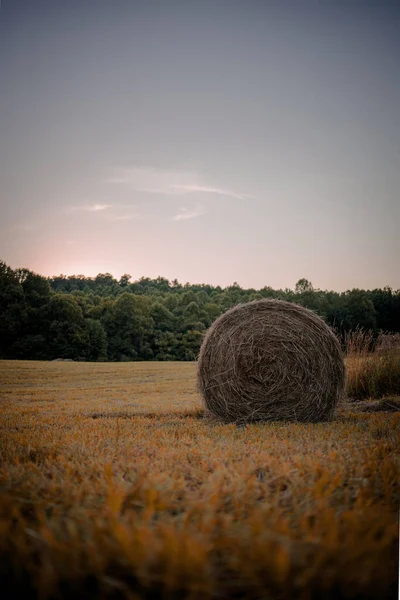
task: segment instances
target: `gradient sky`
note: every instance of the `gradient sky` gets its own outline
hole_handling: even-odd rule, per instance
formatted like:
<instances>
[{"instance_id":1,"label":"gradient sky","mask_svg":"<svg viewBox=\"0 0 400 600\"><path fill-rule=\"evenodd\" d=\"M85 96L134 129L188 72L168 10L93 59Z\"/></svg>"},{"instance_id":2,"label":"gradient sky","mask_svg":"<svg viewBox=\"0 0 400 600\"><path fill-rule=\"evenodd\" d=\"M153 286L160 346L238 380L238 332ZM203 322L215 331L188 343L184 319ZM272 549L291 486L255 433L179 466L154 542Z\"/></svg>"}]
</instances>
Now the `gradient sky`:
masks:
<instances>
[{"instance_id":1,"label":"gradient sky","mask_svg":"<svg viewBox=\"0 0 400 600\"><path fill-rule=\"evenodd\" d=\"M116 278L127 271L134 278L158 276L225 286L236 281L244 287L293 287L298 279L306 276L316 287L341 291L349 288L400 287L400 2L358 0L294 1L245 0L141 1L131 0L1 0L0 17L0 258L14 267L26 267L45 275L112 273Z\"/></svg>"}]
</instances>

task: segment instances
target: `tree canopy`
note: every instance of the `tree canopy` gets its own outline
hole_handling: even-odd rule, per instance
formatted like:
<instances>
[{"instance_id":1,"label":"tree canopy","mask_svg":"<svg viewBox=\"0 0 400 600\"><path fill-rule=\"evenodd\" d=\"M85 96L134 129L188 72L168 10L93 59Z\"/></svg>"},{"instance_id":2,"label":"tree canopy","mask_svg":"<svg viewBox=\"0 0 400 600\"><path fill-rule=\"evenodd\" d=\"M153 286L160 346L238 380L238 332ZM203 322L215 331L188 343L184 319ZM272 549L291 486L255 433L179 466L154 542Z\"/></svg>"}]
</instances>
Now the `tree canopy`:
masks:
<instances>
[{"instance_id":1,"label":"tree canopy","mask_svg":"<svg viewBox=\"0 0 400 600\"><path fill-rule=\"evenodd\" d=\"M371 290L352 289L342 293L315 289L310 281L302 277L293 289L275 290L267 285L259 290L241 288L236 282L225 288L204 284L184 284L161 277L154 279L144 277L132 282L130 274L125 274L118 280L108 273L91 278L80 275L67 276L63 275L47 278L26 269L13 269L0 260L0 358L49 360L59 358L94 361L167 360L194 360L197 356L205 331L220 314L236 304L264 298L278 298L303 305L317 313L341 335L357 328L370 329L376 336L380 331L400 332L400 290L393 290L389 287Z\"/></svg>"}]
</instances>

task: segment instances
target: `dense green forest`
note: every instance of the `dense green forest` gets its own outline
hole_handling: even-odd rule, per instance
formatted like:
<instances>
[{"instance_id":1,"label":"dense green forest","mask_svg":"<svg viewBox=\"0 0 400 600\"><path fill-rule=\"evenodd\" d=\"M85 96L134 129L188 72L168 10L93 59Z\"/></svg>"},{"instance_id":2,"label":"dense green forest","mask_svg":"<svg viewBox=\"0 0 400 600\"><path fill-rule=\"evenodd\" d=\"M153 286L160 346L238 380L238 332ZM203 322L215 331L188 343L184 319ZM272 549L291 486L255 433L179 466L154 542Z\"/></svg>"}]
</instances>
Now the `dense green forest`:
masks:
<instances>
[{"instance_id":1,"label":"dense green forest","mask_svg":"<svg viewBox=\"0 0 400 600\"><path fill-rule=\"evenodd\" d=\"M196 359L204 332L219 315L235 304L263 298L278 298L298 303L316 312L341 334L359 328L371 330L376 334L381 331L400 332L400 291L389 288L369 290L354 289L341 293L316 289L305 279L299 280L294 289L275 290L267 286L261 289L243 289L235 283L225 288L202 284L183 284L160 277L155 279L143 278L131 283L131 276L127 274L117 280L110 274L100 274L93 278L81 276L60 276L47 278L25 269L12 269L0 260L0 358L46 360L58 358L93 361L166 360L191 360Z\"/></svg>"}]
</instances>

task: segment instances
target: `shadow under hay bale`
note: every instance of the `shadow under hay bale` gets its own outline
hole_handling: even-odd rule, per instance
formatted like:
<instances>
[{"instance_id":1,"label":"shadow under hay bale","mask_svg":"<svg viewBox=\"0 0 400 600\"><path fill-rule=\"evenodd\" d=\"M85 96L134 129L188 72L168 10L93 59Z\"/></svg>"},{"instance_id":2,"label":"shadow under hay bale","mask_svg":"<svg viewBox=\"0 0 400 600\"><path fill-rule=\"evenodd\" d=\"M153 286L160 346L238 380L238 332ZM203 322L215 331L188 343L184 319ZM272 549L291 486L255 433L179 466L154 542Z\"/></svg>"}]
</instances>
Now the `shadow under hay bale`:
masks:
<instances>
[{"instance_id":1,"label":"shadow under hay bale","mask_svg":"<svg viewBox=\"0 0 400 600\"><path fill-rule=\"evenodd\" d=\"M225 422L246 423L260 421L283 420L303 422L315 422L327 420L332 416L343 392L345 376L344 360L339 343L335 335L322 319L308 309L292 303L278 300L260 300L233 307L217 319L207 332L200 351L197 375L199 391L202 395L206 413L211 414Z\"/></svg>"},{"instance_id":2,"label":"shadow under hay bale","mask_svg":"<svg viewBox=\"0 0 400 600\"><path fill-rule=\"evenodd\" d=\"M354 401L347 401L341 405L341 412L361 412L366 413L389 412L400 412L400 398L385 398L378 400Z\"/></svg>"}]
</instances>

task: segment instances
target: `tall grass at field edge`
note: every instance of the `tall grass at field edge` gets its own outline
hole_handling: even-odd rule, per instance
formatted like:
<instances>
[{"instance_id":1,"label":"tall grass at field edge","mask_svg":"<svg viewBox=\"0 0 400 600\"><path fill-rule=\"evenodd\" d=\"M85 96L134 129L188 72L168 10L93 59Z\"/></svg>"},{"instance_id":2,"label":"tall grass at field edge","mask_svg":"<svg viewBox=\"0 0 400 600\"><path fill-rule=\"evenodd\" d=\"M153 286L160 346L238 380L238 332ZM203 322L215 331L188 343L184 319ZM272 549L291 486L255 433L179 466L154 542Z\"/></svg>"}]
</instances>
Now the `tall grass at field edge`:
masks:
<instances>
[{"instance_id":1,"label":"tall grass at field edge","mask_svg":"<svg viewBox=\"0 0 400 600\"><path fill-rule=\"evenodd\" d=\"M400 395L400 347L395 344L391 347L387 343L388 334L383 334L375 340L372 332L359 329L346 334L345 341L347 375L346 388L347 395L350 399L359 400L371 398L376 399L391 395ZM383 344L383 338L385 338L385 344Z\"/></svg>"}]
</instances>

